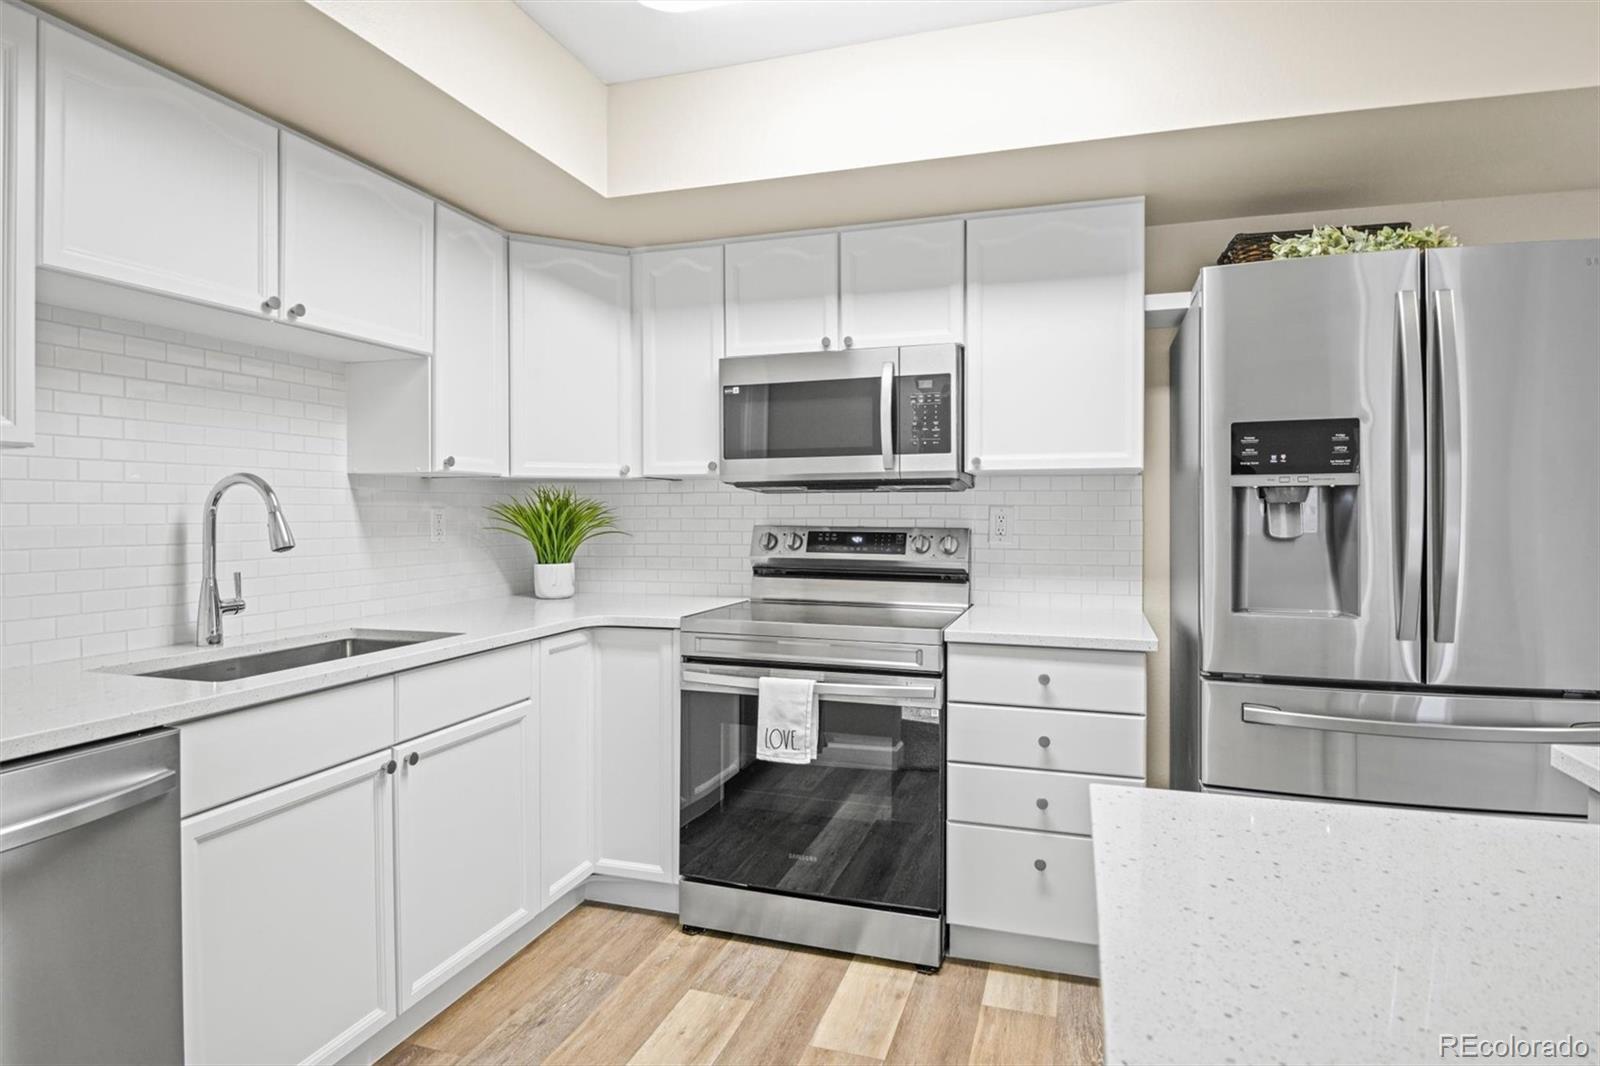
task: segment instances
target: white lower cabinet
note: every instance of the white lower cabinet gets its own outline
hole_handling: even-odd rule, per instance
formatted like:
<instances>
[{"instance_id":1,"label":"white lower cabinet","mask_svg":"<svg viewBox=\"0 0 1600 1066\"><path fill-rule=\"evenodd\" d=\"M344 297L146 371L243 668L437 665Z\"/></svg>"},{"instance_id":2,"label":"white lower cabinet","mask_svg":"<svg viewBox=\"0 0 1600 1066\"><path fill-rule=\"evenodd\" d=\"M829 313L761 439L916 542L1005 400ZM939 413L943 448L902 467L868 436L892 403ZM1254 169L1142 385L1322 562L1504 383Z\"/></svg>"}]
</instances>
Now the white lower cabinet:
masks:
<instances>
[{"instance_id":1,"label":"white lower cabinet","mask_svg":"<svg viewBox=\"0 0 1600 1066\"><path fill-rule=\"evenodd\" d=\"M592 873L595 863L595 821L594 786L596 695L594 638L586 631L544 639L539 645L540 853L541 905L554 902Z\"/></svg>"},{"instance_id":2,"label":"white lower cabinet","mask_svg":"<svg viewBox=\"0 0 1600 1066\"><path fill-rule=\"evenodd\" d=\"M396 1016L396 975L394 950L393 777L386 769L392 757L387 749L185 820L182 824L185 1059L191 1063L297 1063L336 1061Z\"/></svg>"},{"instance_id":3,"label":"white lower cabinet","mask_svg":"<svg viewBox=\"0 0 1600 1066\"><path fill-rule=\"evenodd\" d=\"M948 830L947 919L951 924L1086 944L1097 943L1092 842L1089 838L1000 828L952 824Z\"/></svg>"},{"instance_id":4,"label":"white lower cabinet","mask_svg":"<svg viewBox=\"0 0 1600 1066\"><path fill-rule=\"evenodd\" d=\"M404 1011L533 916L538 911L538 732L532 702L525 701L397 746L396 829L400 1010Z\"/></svg>"},{"instance_id":5,"label":"white lower cabinet","mask_svg":"<svg viewBox=\"0 0 1600 1066\"><path fill-rule=\"evenodd\" d=\"M595 633L599 670L598 744L595 783L597 838L596 872L661 882L675 881L678 806L675 779L677 725L676 690L677 650L672 631L641 629L605 629Z\"/></svg>"}]
</instances>

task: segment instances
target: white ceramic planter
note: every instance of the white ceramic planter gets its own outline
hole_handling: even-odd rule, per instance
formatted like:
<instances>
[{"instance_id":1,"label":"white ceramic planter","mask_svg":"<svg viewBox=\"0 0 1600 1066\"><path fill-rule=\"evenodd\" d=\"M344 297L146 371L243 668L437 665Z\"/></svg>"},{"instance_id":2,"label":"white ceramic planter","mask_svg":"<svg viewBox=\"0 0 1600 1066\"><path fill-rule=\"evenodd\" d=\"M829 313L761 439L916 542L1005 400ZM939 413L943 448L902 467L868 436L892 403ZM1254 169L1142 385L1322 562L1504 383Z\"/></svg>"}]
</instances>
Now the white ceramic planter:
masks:
<instances>
[{"instance_id":1,"label":"white ceramic planter","mask_svg":"<svg viewBox=\"0 0 1600 1066\"><path fill-rule=\"evenodd\" d=\"M552 599L568 598L573 596L575 591L575 563L548 564L536 563L534 567L534 593L537 598Z\"/></svg>"}]
</instances>

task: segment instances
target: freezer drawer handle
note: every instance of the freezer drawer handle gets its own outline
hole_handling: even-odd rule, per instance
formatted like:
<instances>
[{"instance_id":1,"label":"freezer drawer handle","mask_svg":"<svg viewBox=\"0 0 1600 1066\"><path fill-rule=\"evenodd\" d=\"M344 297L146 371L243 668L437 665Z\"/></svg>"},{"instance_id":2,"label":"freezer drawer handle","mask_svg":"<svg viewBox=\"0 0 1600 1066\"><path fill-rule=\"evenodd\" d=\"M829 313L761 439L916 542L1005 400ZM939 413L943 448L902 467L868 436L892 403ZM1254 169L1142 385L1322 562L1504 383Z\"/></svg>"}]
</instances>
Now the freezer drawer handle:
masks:
<instances>
[{"instance_id":1,"label":"freezer drawer handle","mask_svg":"<svg viewBox=\"0 0 1600 1066\"><path fill-rule=\"evenodd\" d=\"M1328 731L1443 740L1556 744L1600 743L1600 728L1583 725L1565 726L1503 726L1405 722L1328 715L1284 710L1278 707L1244 702L1241 706L1243 720L1250 723L1316 729Z\"/></svg>"},{"instance_id":2,"label":"freezer drawer handle","mask_svg":"<svg viewBox=\"0 0 1600 1066\"><path fill-rule=\"evenodd\" d=\"M166 794L177 787L177 776L174 770L166 769L128 786L0 829L0 852L8 851L86 825Z\"/></svg>"}]
</instances>

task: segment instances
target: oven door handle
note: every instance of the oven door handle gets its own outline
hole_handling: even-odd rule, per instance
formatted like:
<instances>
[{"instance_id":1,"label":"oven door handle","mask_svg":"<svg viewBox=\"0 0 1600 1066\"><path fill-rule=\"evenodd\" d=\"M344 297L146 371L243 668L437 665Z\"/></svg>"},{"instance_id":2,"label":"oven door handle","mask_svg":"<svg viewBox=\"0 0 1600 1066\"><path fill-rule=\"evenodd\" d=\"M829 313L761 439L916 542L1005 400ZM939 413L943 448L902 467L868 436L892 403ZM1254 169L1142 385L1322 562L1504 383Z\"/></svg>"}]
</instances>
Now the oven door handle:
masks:
<instances>
[{"instance_id":1,"label":"oven door handle","mask_svg":"<svg viewBox=\"0 0 1600 1066\"><path fill-rule=\"evenodd\" d=\"M904 701L932 701L938 696L939 688L936 683L918 683L903 685L864 684L818 681L814 687L818 698L861 699L878 699ZM759 677L753 676L722 674L685 670L680 677L683 687L712 687L753 692L759 689Z\"/></svg>"}]
</instances>

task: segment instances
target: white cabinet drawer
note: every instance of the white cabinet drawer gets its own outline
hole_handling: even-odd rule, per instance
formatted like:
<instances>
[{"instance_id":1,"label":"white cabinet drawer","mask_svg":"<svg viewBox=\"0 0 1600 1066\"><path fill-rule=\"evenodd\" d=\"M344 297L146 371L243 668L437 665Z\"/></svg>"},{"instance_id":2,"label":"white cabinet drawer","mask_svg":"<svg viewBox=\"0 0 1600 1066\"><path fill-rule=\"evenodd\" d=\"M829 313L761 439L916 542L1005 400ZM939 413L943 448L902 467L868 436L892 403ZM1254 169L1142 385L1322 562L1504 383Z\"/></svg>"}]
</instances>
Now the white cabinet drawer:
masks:
<instances>
[{"instance_id":1,"label":"white cabinet drawer","mask_svg":"<svg viewBox=\"0 0 1600 1066\"><path fill-rule=\"evenodd\" d=\"M532 644L521 644L442 663L401 674L396 680L397 738L403 740L532 698L534 682Z\"/></svg>"},{"instance_id":2,"label":"white cabinet drawer","mask_svg":"<svg viewBox=\"0 0 1600 1066\"><path fill-rule=\"evenodd\" d=\"M951 700L1143 715L1145 711L1145 657L1138 653L1073 649L1026 648L1000 645L958 645L949 646L948 681Z\"/></svg>"},{"instance_id":3,"label":"white cabinet drawer","mask_svg":"<svg viewBox=\"0 0 1600 1066\"><path fill-rule=\"evenodd\" d=\"M1033 769L1137 777L1145 776L1145 722L1144 717L952 703L948 715L947 754L949 760Z\"/></svg>"},{"instance_id":4,"label":"white cabinet drawer","mask_svg":"<svg viewBox=\"0 0 1600 1066\"><path fill-rule=\"evenodd\" d=\"M386 677L206 718L180 726L181 810L183 817L292 780L391 745L394 740L394 679Z\"/></svg>"},{"instance_id":5,"label":"white cabinet drawer","mask_svg":"<svg viewBox=\"0 0 1600 1066\"><path fill-rule=\"evenodd\" d=\"M953 764L948 767L948 816L950 820L1046 832L1088 835L1091 831L1089 791L1092 784L1143 785L1139 779L1069 773L1053 773L1002 767Z\"/></svg>"},{"instance_id":6,"label":"white cabinet drawer","mask_svg":"<svg viewBox=\"0 0 1600 1066\"><path fill-rule=\"evenodd\" d=\"M948 826L947 919L953 924L1081 943L1097 943L1092 844L1090 838L953 824Z\"/></svg>"}]
</instances>

